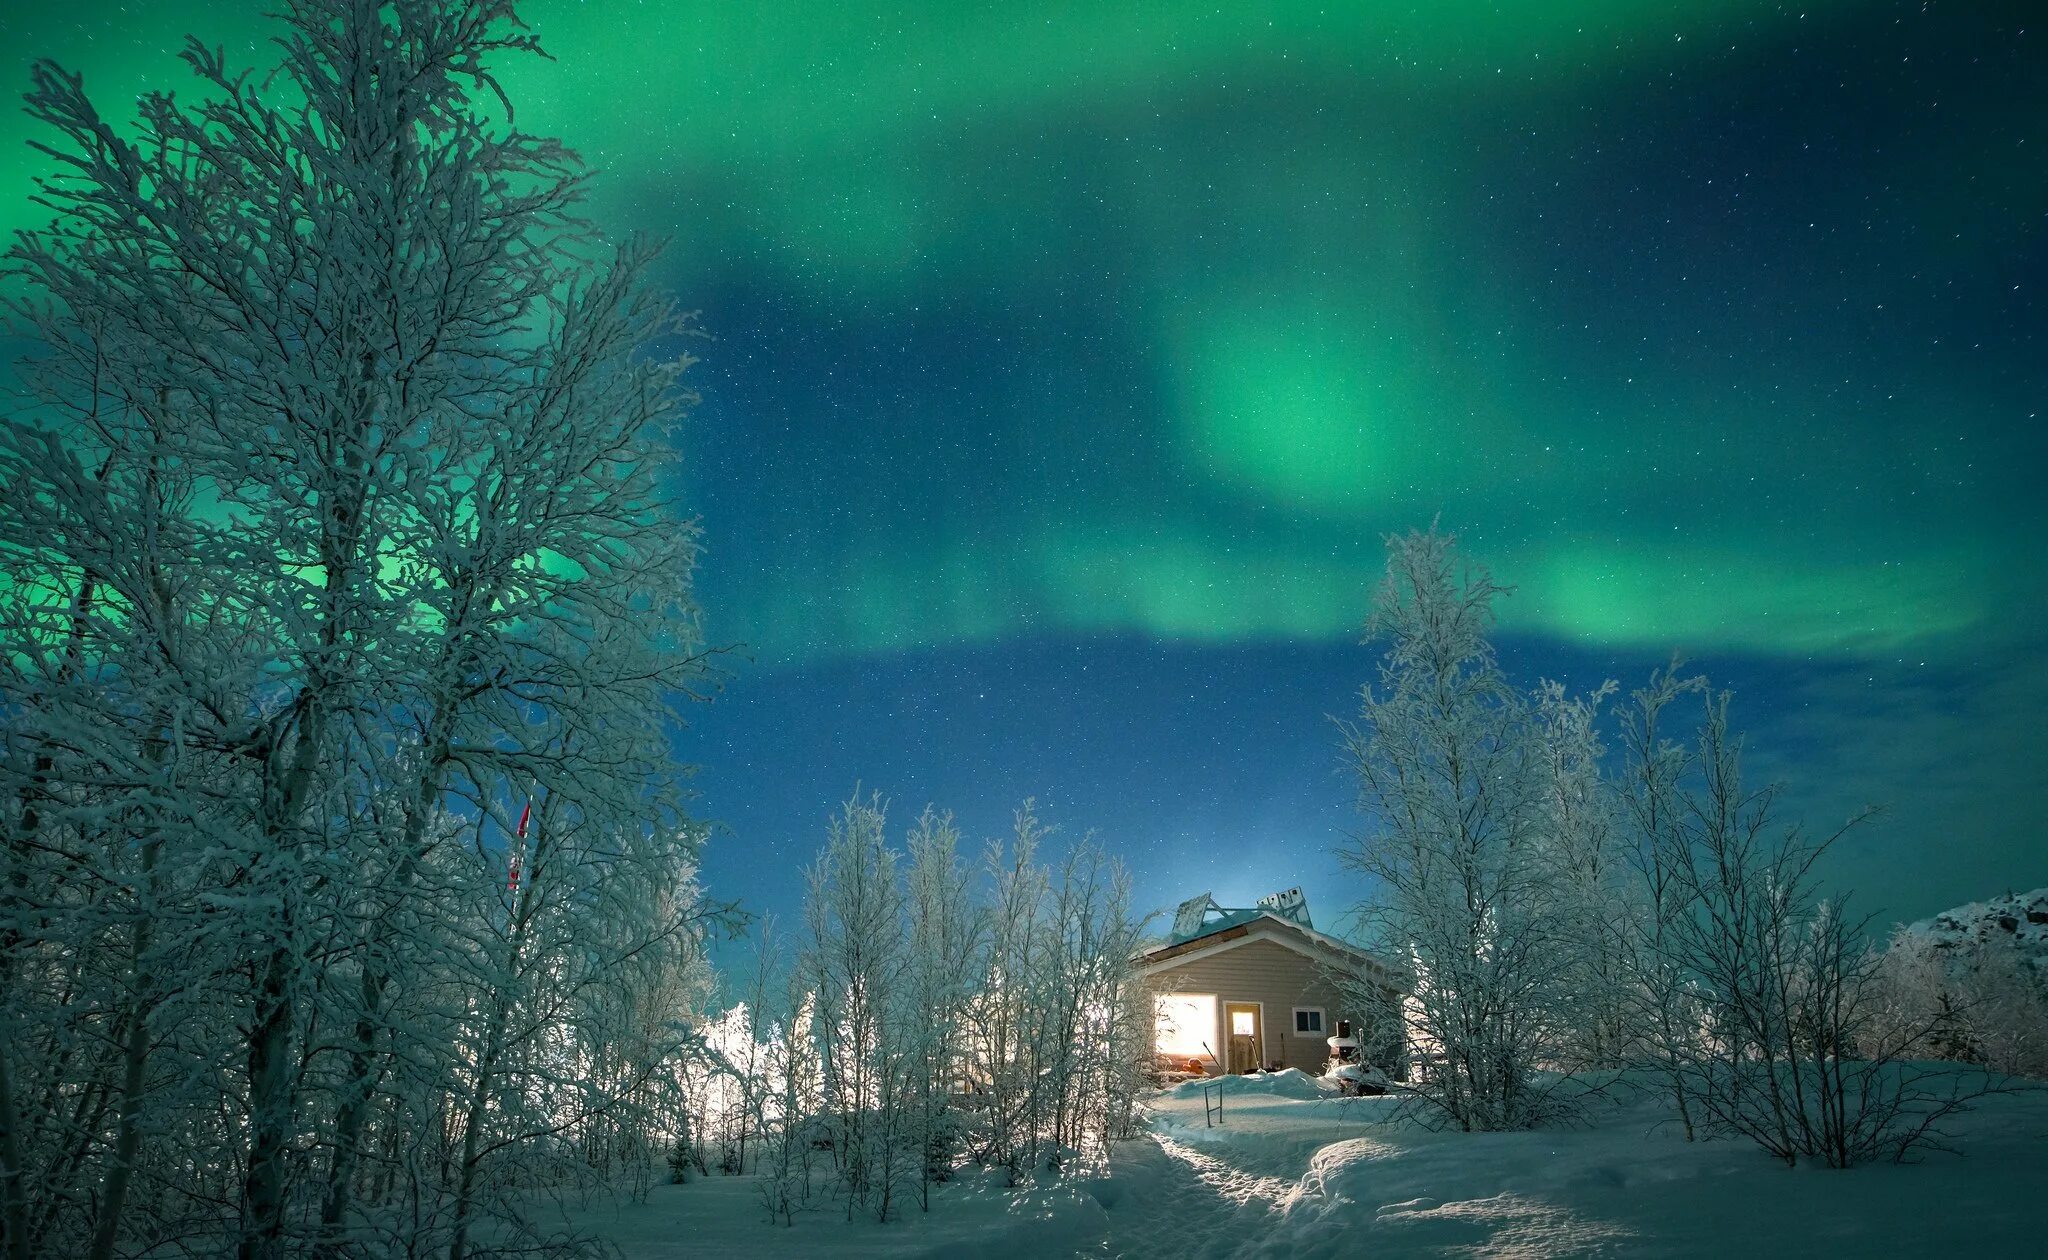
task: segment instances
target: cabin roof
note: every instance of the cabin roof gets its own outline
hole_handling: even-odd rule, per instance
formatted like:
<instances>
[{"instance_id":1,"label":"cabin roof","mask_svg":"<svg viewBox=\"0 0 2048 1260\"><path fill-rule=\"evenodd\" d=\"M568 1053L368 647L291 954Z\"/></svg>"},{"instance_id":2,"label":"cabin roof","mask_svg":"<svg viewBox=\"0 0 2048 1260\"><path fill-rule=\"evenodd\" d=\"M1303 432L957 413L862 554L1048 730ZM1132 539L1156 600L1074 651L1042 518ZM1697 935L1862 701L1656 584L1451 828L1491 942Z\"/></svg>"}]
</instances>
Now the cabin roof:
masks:
<instances>
[{"instance_id":1,"label":"cabin roof","mask_svg":"<svg viewBox=\"0 0 2048 1260\"><path fill-rule=\"evenodd\" d=\"M1141 973L1150 974L1178 965L1183 965L1258 940L1266 940L1321 962L1333 962L1390 975L1386 965L1374 955L1354 945L1265 911L1236 912L1205 926L1199 934L1168 943L1137 955L1133 961Z\"/></svg>"}]
</instances>

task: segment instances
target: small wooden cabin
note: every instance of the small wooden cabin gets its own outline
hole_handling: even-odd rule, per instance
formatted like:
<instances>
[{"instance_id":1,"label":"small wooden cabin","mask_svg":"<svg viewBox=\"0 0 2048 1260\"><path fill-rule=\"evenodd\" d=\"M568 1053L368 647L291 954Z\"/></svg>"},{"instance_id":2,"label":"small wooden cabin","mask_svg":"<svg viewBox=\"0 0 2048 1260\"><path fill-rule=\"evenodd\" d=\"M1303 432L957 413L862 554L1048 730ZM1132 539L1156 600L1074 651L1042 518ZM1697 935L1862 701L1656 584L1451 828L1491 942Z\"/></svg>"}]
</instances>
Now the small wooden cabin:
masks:
<instances>
[{"instance_id":1,"label":"small wooden cabin","mask_svg":"<svg viewBox=\"0 0 2048 1260\"><path fill-rule=\"evenodd\" d=\"M1299 890L1288 890L1243 910L1217 908L1206 894L1182 904L1170 942L1138 956L1135 963L1156 1002L1155 1052L1162 1066L1219 1075L1289 1067L1320 1076L1330 1057L1329 1039L1337 1035L1341 1022L1359 1026L1358 1012L1349 1011L1337 983L1338 975L1389 975L1380 961L1361 949L1312 929Z\"/></svg>"}]
</instances>

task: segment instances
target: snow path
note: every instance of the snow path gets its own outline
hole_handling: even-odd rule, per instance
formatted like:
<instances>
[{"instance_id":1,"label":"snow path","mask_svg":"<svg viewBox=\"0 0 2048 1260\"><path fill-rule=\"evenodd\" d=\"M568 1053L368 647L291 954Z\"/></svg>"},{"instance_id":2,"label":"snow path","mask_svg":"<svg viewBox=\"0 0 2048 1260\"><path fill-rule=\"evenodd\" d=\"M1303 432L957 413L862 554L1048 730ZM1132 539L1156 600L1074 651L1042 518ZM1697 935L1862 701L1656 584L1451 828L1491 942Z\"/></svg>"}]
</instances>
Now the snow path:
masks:
<instances>
[{"instance_id":1,"label":"snow path","mask_svg":"<svg viewBox=\"0 0 2048 1260\"><path fill-rule=\"evenodd\" d=\"M1324 1094L1297 1073L1259 1086L1233 1084L1222 1123L1212 1128L1205 1122L1199 1094L1162 1095L1148 1107L1148 1130L1143 1137L1117 1147L1108 1180L1096 1184L1095 1195L1107 1210L1108 1230L1101 1253L1122 1260L1236 1257L1257 1250L1288 1211L1323 1199L1322 1150L1361 1141L1362 1124L1346 1103Z\"/></svg>"},{"instance_id":2,"label":"snow path","mask_svg":"<svg viewBox=\"0 0 2048 1260\"><path fill-rule=\"evenodd\" d=\"M1198 1093L1165 1092L1150 1104L1147 1137L1120 1148L1096 1197L1107 1210L1107 1231L1100 1253L1121 1260L1245 1257L1331 1260L1364 1252L1392 1256L1470 1254L1519 1259L1618 1254L1633 1234L1629 1228L1543 1194L1516 1193L1514 1169L1547 1159L1533 1148L1491 1173L1460 1144L1388 1124L1392 1100L1337 1098L1297 1075L1234 1081L1221 1124L1209 1125ZM1510 1135L1507 1142L1531 1147L1546 1140Z\"/></svg>"},{"instance_id":3,"label":"snow path","mask_svg":"<svg viewBox=\"0 0 2048 1260\"><path fill-rule=\"evenodd\" d=\"M1241 1241L1247 1232L1256 1231L1294 1188L1294 1184L1245 1172L1156 1131L1119 1151L1112 1187L1121 1183L1118 1196L1109 1203L1111 1225L1103 1253L1119 1260L1144 1260L1188 1257L1194 1260L1216 1260L1241 1253Z\"/></svg>"},{"instance_id":4,"label":"snow path","mask_svg":"<svg viewBox=\"0 0 2048 1260\"><path fill-rule=\"evenodd\" d=\"M1262 1200L1267 1207L1278 1206L1297 1192L1296 1182L1249 1173L1203 1153L1162 1133L1155 1133L1150 1136L1168 1157L1182 1163L1219 1198L1239 1206Z\"/></svg>"}]
</instances>

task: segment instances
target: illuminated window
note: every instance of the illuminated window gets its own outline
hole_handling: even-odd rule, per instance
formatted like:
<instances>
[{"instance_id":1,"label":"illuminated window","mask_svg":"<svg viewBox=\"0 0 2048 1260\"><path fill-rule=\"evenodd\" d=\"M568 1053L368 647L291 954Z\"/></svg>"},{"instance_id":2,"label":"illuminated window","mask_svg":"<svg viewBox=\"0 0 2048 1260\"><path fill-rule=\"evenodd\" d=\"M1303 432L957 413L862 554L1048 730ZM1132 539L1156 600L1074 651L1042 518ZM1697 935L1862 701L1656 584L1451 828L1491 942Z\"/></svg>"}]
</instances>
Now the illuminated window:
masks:
<instances>
[{"instance_id":1,"label":"illuminated window","mask_svg":"<svg viewBox=\"0 0 2048 1260\"><path fill-rule=\"evenodd\" d=\"M1156 1003L1156 1051L1176 1059L1188 1058L1211 1059L1217 1054L1210 1044L1216 1039L1217 1021L1217 1000L1214 994L1159 994Z\"/></svg>"},{"instance_id":2,"label":"illuminated window","mask_svg":"<svg viewBox=\"0 0 2048 1260\"><path fill-rule=\"evenodd\" d=\"M1237 1010L1231 1012L1232 1031L1233 1036L1253 1036L1256 1028L1255 1013L1247 1010Z\"/></svg>"}]
</instances>

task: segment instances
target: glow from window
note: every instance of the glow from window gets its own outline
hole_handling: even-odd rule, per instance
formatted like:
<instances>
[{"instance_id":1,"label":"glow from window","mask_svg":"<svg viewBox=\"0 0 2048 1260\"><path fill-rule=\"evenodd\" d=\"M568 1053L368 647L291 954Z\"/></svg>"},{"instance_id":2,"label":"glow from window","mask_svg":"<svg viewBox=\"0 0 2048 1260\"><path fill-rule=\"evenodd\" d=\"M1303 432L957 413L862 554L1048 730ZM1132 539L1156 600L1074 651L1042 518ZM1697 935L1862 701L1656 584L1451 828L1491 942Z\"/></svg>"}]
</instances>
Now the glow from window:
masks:
<instances>
[{"instance_id":1,"label":"glow from window","mask_svg":"<svg viewBox=\"0 0 2048 1260\"><path fill-rule=\"evenodd\" d=\"M1208 1043L1214 1042L1217 1023L1217 1000L1214 994L1163 994L1158 996L1156 1006L1156 1048L1158 1053L1175 1058L1211 1058L1214 1052Z\"/></svg>"}]
</instances>

